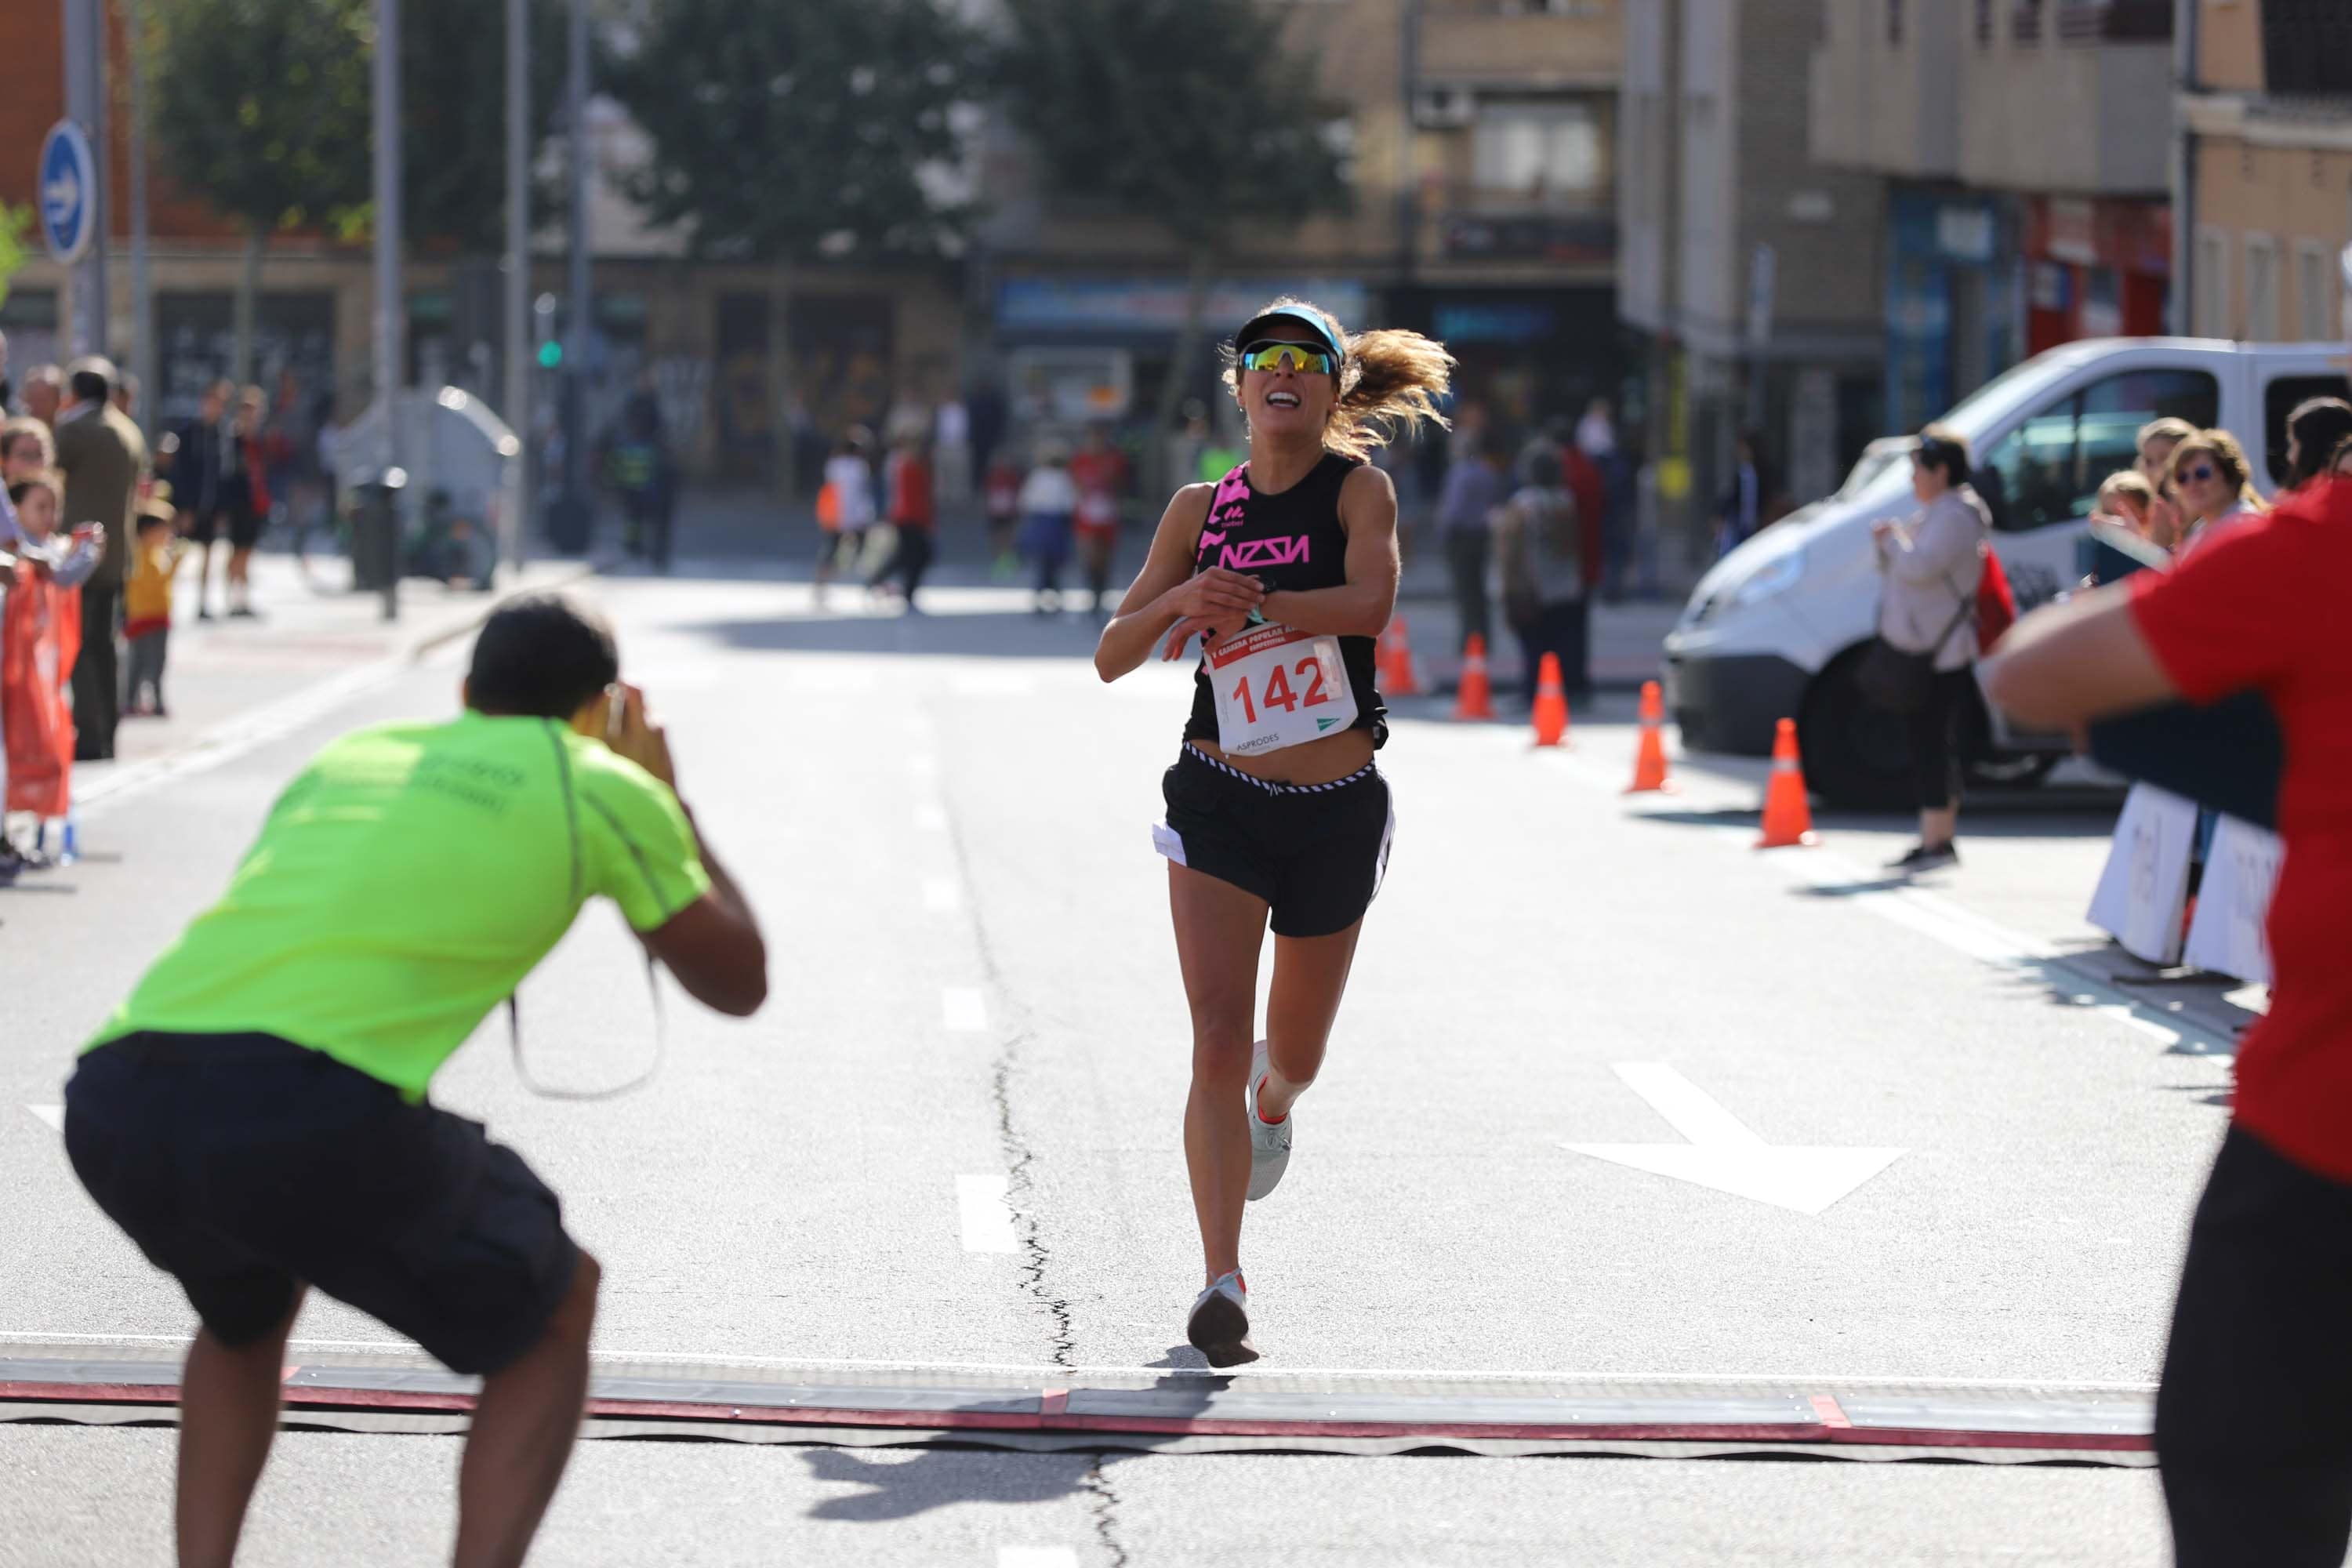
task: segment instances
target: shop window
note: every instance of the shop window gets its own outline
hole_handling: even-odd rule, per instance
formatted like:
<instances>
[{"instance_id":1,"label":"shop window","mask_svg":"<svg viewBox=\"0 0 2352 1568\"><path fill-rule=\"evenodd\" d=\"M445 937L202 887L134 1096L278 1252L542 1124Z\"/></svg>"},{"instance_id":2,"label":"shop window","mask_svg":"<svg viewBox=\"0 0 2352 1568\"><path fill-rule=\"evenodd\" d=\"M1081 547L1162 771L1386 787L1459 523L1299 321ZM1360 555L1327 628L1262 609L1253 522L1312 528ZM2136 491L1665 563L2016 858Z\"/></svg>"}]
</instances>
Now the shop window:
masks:
<instances>
[{"instance_id":1,"label":"shop window","mask_svg":"<svg viewBox=\"0 0 2352 1568\"><path fill-rule=\"evenodd\" d=\"M2195 332L2214 338L2231 338L2237 335L2231 283L2229 238L2225 231L2201 228L2197 237L2195 265Z\"/></svg>"},{"instance_id":2,"label":"shop window","mask_svg":"<svg viewBox=\"0 0 2352 1568\"><path fill-rule=\"evenodd\" d=\"M2352 386L2342 374L2282 376L2269 382L2264 390L2263 444L2271 485L2284 485L2288 472L2286 423L2295 407L2313 397L2345 398L2352 395Z\"/></svg>"},{"instance_id":3,"label":"shop window","mask_svg":"<svg viewBox=\"0 0 2352 1568\"><path fill-rule=\"evenodd\" d=\"M2138 429L2165 416L2180 417L2203 429L2218 418L2219 387L2211 374L2186 370L2141 370L2119 373L2076 390L2028 418L1979 458L1975 484L1991 510L1998 530L2020 533L2086 517L2105 478L2135 464Z\"/></svg>"}]
</instances>

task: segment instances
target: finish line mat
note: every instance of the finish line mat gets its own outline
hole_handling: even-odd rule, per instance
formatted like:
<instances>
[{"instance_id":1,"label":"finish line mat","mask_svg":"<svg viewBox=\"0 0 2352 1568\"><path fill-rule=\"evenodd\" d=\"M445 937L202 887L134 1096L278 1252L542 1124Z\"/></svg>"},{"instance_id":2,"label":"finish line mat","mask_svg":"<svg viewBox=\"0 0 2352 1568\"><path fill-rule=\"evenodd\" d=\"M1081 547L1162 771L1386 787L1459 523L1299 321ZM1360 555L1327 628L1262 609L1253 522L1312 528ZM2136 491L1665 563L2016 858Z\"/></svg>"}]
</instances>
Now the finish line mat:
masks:
<instances>
[{"instance_id":1,"label":"finish line mat","mask_svg":"<svg viewBox=\"0 0 2352 1568\"><path fill-rule=\"evenodd\" d=\"M865 1446L942 1441L1005 1447L1200 1451L1456 1452L1505 1455L1596 1452L1686 1456L1798 1452L1852 1458L1960 1458L1990 1462L2152 1463L2153 1389L2146 1385L1791 1379L964 1366L849 1363L735 1363L598 1359L591 1382L588 1437L716 1437L740 1441ZM288 1425L358 1431L462 1431L479 1385L411 1352L338 1347L308 1354L298 1342L283 1381ZM166 1344L53 1344L0 1343L0 1421L169 1422L178 1401L178 1347Z\"/></svg>"}]
</instances>

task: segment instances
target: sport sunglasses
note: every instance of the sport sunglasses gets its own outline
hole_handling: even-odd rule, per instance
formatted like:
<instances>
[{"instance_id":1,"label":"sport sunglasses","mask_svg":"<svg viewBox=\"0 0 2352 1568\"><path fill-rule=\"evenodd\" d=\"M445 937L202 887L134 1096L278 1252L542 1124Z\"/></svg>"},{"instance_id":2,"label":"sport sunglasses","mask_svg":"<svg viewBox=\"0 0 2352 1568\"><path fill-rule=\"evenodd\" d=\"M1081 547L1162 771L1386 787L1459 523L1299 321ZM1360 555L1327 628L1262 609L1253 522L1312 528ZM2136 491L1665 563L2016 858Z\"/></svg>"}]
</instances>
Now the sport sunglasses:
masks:
<instances>
[{"instance_id":1,"label":"sport sunglasses","mask_svg":"<svg viewBox=\"0 0 2352 1568\"><path fill-rule=\"evenodd\" d=\"M1246 370L1273 371L1286 368L1302 373L1310 372L1328 375L1334 371L1331 355L1312 346L1287 342L1262 341L1242 350L1240 363Z\"/></svg>"},{"instance_id":2,"label":"sport sunglasses","mask_svg":"<svg viewBox=\"0 0 2352 1568\"><path fill-rule=\"evenodd\" d=\"M2185 479L2197 482L2206 482L2220 477L2220 471L2210 464L2201 464L2183 470L2181 476Z\"/></svg>"}]
</instances>

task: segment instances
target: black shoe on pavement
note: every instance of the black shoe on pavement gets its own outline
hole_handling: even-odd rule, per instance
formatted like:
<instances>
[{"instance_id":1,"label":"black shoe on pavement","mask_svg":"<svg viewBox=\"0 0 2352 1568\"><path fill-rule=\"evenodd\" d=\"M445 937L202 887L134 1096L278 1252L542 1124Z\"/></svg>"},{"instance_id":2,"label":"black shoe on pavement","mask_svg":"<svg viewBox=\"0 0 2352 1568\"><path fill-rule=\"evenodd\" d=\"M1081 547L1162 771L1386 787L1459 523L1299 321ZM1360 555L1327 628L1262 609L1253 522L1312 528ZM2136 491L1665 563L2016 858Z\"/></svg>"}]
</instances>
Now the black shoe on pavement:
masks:
<instances>
[{"instance_id":1,"label":"black shoe on pavement","mask_svg":"<svg viewBox=\"0 0 2352 1568\"><path fill-rule=\"evenodd\" d=\"M1913 873L1958 865L1959 860L1955 845L1948 843L1942 846L1931 847L1923 843L1915 846L1904 855L1888 863L1888 869L1908 873Z\"/></svg>"}]
</instances>

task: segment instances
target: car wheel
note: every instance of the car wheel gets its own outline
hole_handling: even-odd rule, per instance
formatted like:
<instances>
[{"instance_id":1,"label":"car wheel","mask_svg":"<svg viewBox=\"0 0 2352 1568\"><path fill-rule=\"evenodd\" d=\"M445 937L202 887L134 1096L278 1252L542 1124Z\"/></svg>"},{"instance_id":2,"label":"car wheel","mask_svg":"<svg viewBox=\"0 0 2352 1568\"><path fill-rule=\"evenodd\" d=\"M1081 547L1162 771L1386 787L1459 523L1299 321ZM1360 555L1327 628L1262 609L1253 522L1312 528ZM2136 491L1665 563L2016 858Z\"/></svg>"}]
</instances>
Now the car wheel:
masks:
<instances>
[{"instance_id":1,"label":"car wheel","mask_svg":"<svg viewBox=\"0 0 2352 1568\"><path fill-rule=\"evenodd\" d=\"M1827 805L1865 811L1903 810L1912 805L1913 789L1908 742L1903 719L1873 706L1864 698L1854 677L1862 649L1857 647L1832 662L1810 686L1800 717L1800 742L1808 789Z\"/></svg>"}]
</instances>

